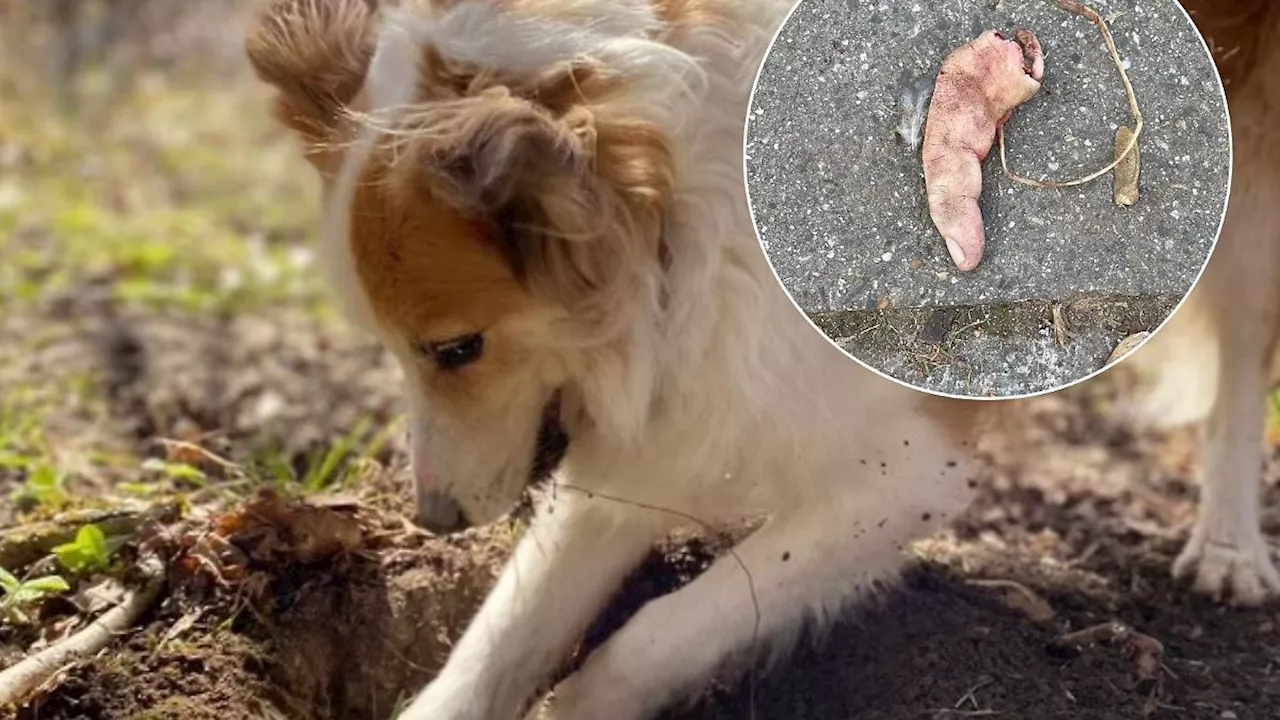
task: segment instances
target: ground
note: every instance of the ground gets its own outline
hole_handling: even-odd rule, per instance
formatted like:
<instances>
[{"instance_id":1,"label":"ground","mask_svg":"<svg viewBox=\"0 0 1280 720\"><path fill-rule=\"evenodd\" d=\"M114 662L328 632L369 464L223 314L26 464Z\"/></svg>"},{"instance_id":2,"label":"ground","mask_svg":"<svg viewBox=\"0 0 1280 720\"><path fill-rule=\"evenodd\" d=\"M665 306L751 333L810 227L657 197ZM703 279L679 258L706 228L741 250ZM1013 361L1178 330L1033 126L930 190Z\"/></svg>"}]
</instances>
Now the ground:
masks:
<instances>
[{"instance_id":1,"label":"ground","mask_svg":"<svg viewBox=\"0 0 1280 720\"><path fill-rule=\"evenodd\" d=\"M0 668L79 631L127 590L159 581L141 572L147 558L162 558L166 568L157 598L100 652L63 666L10 711L25 719L385 718L432 674L479 602L519 532L517 519L446 539L413 528L396 373L383 354L338 322L310 259L315 217L313 180L291 140L272 128L241 63L123 73L110 67L85 72L74 118L55 107L30 52L23 72L0 75L0 256L0 565L24 580L60 576L70 589L0 596ZM1280 702L1280 607L1237 611L1191 596L1168 580L1168 568L1194 517L1195 434L1146 435L1117 423L1106 386L1095 384L1028 403L1021 445L993 447L977 504L949 532L918 544L903 583L866 602L827 635L744 683L726 683L676 718L840 719L1002 716L1022 718L1268 718ZM724 544L718 538L683 538L658 549L588 636L587 646L598 642L646 600L689 581ZM1063 647L1062 634L1118 620L1139 634L1086 648ZM1266 530L1280 535L1280 464L1268 466ZM85 525L100 527L115 543L50 552ZM215 45L240 31L214 25Z\"/></svg>"}]
</instances>

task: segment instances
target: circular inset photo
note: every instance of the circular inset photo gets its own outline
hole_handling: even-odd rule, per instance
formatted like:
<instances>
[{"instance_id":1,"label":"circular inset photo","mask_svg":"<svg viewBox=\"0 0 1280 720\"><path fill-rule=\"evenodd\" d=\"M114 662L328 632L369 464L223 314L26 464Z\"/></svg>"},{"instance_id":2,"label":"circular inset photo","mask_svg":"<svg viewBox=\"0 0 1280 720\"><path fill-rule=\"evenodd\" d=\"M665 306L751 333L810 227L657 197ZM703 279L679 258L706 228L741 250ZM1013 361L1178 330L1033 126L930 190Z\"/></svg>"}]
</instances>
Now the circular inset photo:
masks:
<instances>
[{"instance_id":1,"label":"circular inset photo","mask_svg":"<svg viewBox=\"0 0 1280 720\"><path fill-rule=\"evenodd\" d=\"M919 389L952 396L1005 399L1052 391L1098 373L1151 336L1191 290L1212 252L1225 212L1231 176L1231 139L1224 90L1205 42L1176 0L1111 0L1097 8L1067 0L914 0L801 0L779 33L759 73L749 113L745 157L749 199L760 240L782 285L811 320L851 356L872 369Z\"/></svg>"}]
</instances>

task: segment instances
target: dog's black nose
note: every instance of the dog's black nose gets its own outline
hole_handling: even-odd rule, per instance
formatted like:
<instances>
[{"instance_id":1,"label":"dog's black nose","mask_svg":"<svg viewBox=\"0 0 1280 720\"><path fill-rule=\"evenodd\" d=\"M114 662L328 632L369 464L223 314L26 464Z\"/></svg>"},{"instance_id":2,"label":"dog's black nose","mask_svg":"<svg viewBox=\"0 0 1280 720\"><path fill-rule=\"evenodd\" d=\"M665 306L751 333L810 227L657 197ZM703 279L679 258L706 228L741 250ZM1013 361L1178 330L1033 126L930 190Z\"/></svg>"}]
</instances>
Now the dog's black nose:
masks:
<instances>
[{"instance_id":1,"label":"dog's black nose","mask_svg":"<svg viewBox=\"0 0 1280 720\"><path fill-rule=\"evenodd\" d=\"M436 491L419 492L417 500L419 525L437 534L450 534L467 528L469 524L459 504L449 495Z\"/></svg>"}]
</instances>

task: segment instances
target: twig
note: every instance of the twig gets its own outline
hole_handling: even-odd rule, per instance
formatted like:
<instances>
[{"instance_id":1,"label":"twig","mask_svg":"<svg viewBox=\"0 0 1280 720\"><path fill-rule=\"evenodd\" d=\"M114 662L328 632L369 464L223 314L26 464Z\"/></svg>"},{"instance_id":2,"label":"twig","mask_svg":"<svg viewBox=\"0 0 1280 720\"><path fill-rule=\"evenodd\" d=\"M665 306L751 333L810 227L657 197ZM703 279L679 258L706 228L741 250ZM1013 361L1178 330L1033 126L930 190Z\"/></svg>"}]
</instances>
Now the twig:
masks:
<instances>
[{"instance_id":1,"label":"twig","mask_svg":"<svg viewBox=\"0 0 1280 720\"><path fill-rule=\"evenodd\" d=\"M1066 322L1062 304L1054 303L1051 309L1052 328L1054 337L1056 342L1059 347L1065 347L1069 337L1072 335Z\"/></svg>"},{"instance_id":2,"label":"twig","mask_svg":"<svg viewBox=\"0 0 1280 720\"><path fill-rule=\"evenodd\" d=\"M1112 621L1095 625L1076 631L1061 635L1052 642L1055 646L1080 650L1089 645L1104 642L1127 639L1133 631L1129 626L1118 621Z\"/></svg>"},{"instance_id":3,"label":"twig","mask_svg":"<svg viewBox=\"0 0 1280 720\"><path fill-rule=\"evenodd\" d=\"M976 579L968 581L969 585L980 588L1000 591L1002 595L1002 601L1006 606L1023 614L1035 622L1047 622L1055 617L1055 612L1050 604L1038 594L1020 583L1008 580L986 580Z\"/></svg>"},{"instance_id":4,"label":"twig","mask_svg":"<svg viewBox=\"0 0 1280 720\"><path fill-rule=\"evenodd\" d=\"M212 464L229 471L238 471L242 470L237 464L195 443L182 440L163 438L157 438L156 442L168 451L179 450L199 456Z\"/></svg>"},{"instance_id":5,"label":"twig","mask_svg":"<svg viewBox=\"0 0 1280 720\"><path fill-rule=\"evenodd\" d=\"M1079 185L1089 182L1111 171L1134 150L1143 127L1143 120L1133 89L1106 23L1093 9L1074 0L1056 0L1058 5L1064 9L1078 13L1091 21L1099 28L1110 55L1119 72L1125 91L1134 125L1133 132L1125 149L1116 155L1114 161L1099 170L1084 177L1068 181L1040 181L1020 176L1010 170L1007 164L1003 126L997 127L1001 164L1007 176L1018 182L1036 187L1049 188L1061 188Z\"/></svg>"},{"instance_id":6,"label":"twig","mask_svg":"<svg viewBox=\"0 0 1280 720\"><path fill-rule=\"evenodd\" d=\"M984 677L980 682L969 688L967 692L952 707L953 710L959 710L962 705L969 702L976 711L980 709L974 695L976 691L989 685L995 682L994 678L988 677Z\"/></svg>"},{"instance_id":7,"label":"twig","mask_svg":"<svg viewBox=\"0 0 1280 720\"><path fill-rule=\"evenodd\" d=\"M17 705L69 663L98 652L108 645L115 636L131 627L156 601L163 587L165 574L163 564L156 556L150 556L141 562L145 583L141 589L128 592L119 605L101 615L80 631L25 658L0 673L0 707Z\"/></svg>"},{"instance_id":8,"label":"twig","mask_svg":"<svg viewBox=\"0 0 1280 720\"><path fill-rule=\"evenodd\" d=\"M1162 643L1154 637L1138 632L1128 625L1118 621L1111 621L1062 635L1052 642L1055 647L1079 652L1088 646L1106 642L1124 642L1129 658L1135 663L1139 679L1145 681L1158 681L1163 664L1162 659L1164 649Z\"/></svg>"}]
</instances>

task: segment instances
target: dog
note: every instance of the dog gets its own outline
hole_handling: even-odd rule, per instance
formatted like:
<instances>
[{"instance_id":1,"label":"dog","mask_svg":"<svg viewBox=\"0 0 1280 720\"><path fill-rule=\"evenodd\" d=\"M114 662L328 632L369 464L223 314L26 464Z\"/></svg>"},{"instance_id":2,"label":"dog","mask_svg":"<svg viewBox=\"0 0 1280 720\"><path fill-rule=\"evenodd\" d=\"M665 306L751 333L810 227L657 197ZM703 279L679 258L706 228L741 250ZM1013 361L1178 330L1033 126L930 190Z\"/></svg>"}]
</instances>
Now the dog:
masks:
<instances>
[{"instance_id":1,"label":"dog","mask_svg":"<svg viewBox=\"0 0 1280 720\"><path fill-rule=\"evenodd\" d=\"M247 44L257 74L276 89L276 116L302 139L322 182L324 263L348 316L383 342L404 372L418 521L441 534L494 521L542 485L529 528L443 669L400 715L411 720L502 720L527 714L560 719L646 719L718 677L782 655L805 628L819 628L899 573L905 544L935 530L967 507L976 485L976 442L999 427L998 403L944 399L903 387L855 364L808 322L774 277L752 227L741 163L744 123L754 76L792 0L410 0L380 7L362 0L276 0ZM765 518L753 532L688 585L645 606L544 697L544 691L596 615L656 542L676 529L734 523L745 517ZM1202 575L1217 573L1222 538L1209 532L1181 566ZM1240 476L1209 475L1219 486Z\"/></svg>"},{"instance_id":2,"label":"dog","mask_svg":"<svg viewBox=\"0 0 1280 720\"><path fill-rule=\"evenodd\" d=\"M1276 340L1280 327L1280 137L1280 5L1266 0L1182 0L1220 59L1218 63L1227 91L1234 146L1232 187L1218 244L1196 287L1164 328L1124 363L1140 377L1130 406L1135 419L1160 427L1204 421L1200 513L1190 539L1173 566L1175 575L1189 580L1197 591L1251 606L1280 594L1280 580L1260 524L1260 452L1267 413L1267 392L1280 379Z\"/></svg>"}]
</instances>

